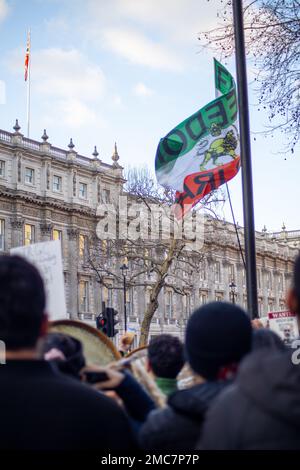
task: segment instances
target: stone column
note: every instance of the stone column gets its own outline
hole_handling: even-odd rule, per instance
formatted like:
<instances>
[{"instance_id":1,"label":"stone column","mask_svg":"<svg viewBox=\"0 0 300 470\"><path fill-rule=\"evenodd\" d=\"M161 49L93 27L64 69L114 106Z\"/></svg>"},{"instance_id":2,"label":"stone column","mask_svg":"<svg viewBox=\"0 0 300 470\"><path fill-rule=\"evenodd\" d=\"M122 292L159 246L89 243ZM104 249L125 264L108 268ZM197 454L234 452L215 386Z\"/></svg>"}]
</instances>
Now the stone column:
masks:
<instances>
[{"instance_id":1,"label":"stone column","mask_svg":"<svg viewBox=\"0 0 300 470\"><path fill-rule=\"evenodd\" d=\"M10 219L12 233L11 234L11 248L15 247L22 246L24 242L23 231L24 223L24 219L21 217L14 217Z\"/></svg>"},{"instance_id":2,"label":"stone column","mask_svg":"<svg viewBox=\"0 0 300 470\"><path fill-rule=\"evenodd\" d=\"M208 293L208 302L216 300L215 299L215 273L214 266L215 260L211 254L207 254L207 267L208 265L207 273Z\"/></svg>"},{"instance_id":3,"label":"stone column","mask_svg":"<svg viewBox=\"0 0 300 470\"><path fill-rule=\"evenodd\" d=\"M78 263L78 228L72 227L67 230L68 239L68 253L69 291L69 304L67 307L67 309L71 319L78 319Z\"/></svg>"},{"instance_id":4,"label":"stone column","mask_svg":"<svg viewBox=\"0 0 300 470\"><path fill-rule=\"evenodd\" d=\"M53 225L52 223L44 222L43 221L40 225L40 229L41 233L42 241L50 241L52 233Z\"/></svg>"},{"instance_id":5,"label":"stone column","mask_svg":"<svg viewBox=\"0 0 300 470\"><path fill-rule=\"evenodd\" d=\"M224 292L224 300L227 301L231 302L232 300L230 294L229 284L233 281L234 281L236 280L230 278L229 271L230 262L229 261L227 257L225 257L222 262L222 276Z\"/></svg>"},{"instance_id":6,"label":"stone column","mask_svg":"<svg viewBox=\"0 0 300 470\"><path fill-rule=\"evenodd\" d=\"M263 266L261 270L262 274L262 296L263 306L263 310L265 314L268 312L268 305L269 295L269 291L267 288L267 279L268 269L267 269Z\"/></svg>"}]
</instances>

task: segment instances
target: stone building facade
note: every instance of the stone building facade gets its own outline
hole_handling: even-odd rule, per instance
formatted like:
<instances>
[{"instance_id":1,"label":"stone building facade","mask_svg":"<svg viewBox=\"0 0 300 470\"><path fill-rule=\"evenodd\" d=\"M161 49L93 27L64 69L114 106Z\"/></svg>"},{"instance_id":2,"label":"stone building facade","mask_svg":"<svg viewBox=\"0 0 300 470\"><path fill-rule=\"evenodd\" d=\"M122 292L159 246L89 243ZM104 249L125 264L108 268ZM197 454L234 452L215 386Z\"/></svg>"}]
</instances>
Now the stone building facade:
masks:
<instances>
[{"instance_id":1,"label":"stone building facade","mask_svg":"<svg viewBox=\"0 0 300 470\"><path fill-rule=\"evenodd\" d=\"M77 154L71 138L67 151L51 146L45 130L40 142L24 138L16 121L14 132L0 131L0 251L7 252L13 247L31 243L55 239L61 239L67 308L70 318L78 318L93 324L104 303L119 310L120 332L123 327L123 296L122 285L115 286L113 279L106 279L112 290L98 282L96 273L86 261L85 253L88 243L95 238L97 220L96 210L99 203L113 202L122 194L124 182L123 173L116 145L114 151L111 164L102 162L95 146L91 158ZM205 223L204 254L199 275L186 271L181 275L185 277L185 295L180 295L170 288L163 289L159 297L159 307L152 321L151 335L167 332L182 336L188 317L196 306L212 300L234 300L245 308L247 303L245 281L245 272L233 224L207 218ZM256 236L258 279L259 311L261 316L272 310L285 309L285 292L290 280L294 258L298 252L299 231L289 232L284 227L281 232L270 234L265 229ZM137 342L139 328L150 290L146 287L128 287L126 300L129 327L137 331ZM120 271L120 261L110 261L110 269ZM149 274L144 276L149 288L153 280ZM240 237L243 243L243 229L239 227ZM229 287L233 281L236 286L235 292ZM180 282L175 275L173 282Z\"/></svg>"}]
</instances>

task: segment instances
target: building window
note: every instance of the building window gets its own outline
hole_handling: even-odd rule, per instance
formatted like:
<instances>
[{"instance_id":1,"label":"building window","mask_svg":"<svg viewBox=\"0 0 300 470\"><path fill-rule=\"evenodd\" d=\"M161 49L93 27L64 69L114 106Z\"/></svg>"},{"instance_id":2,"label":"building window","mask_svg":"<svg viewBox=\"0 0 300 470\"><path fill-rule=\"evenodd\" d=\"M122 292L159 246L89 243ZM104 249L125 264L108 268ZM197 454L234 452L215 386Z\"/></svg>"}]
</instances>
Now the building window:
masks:
<instances>
[{"instance_id":1,"label":"building window","mask_svg":"<svg viewBox=\"0 0 300 470\"><path fill-rule=\"evenodd\" d=\"M62 240L62 232L61 230L53 229L52 238L54 240Z\"/></svg>"},{"instance_id":2,"label":"building window","mask_svg":"<svg viewBox=\"0 0 300 470\"><path fill-rule=\"evenodd\" d=\"M246 285L246 272L244 268L242 270L242 284L244 288Z\"/></svg>"},{"instance_id":3,"label":"building window","mask_svg":"<svg viewBox=\"0 0 300 470\"><path fill-rule=\"evenodd\" d=\"M25 183L33 185L34 183L34 169L30 168L25 168Z\"/></svg>"},{"instance_id":4,"label":"building window","mask_svg":"<svg viewBox=\"0 0 300 470\"><path fill-rule=\"evenodd\" d=\"M86 235L80 234L79 237L79 255L81 259L85 258L87 254L88 244L88 238Z\"/></svg>"},{"instance_id":5,"label":"building window","mask_svg":"<svg viewBox=\"0 0 300 470\"><path fill-rule=\"evenodd\" d=\"M188 318L190 316L191 306L191 301L190 294L185 294L187 295L184 295L183 299L185 314L185 318Z\"/></svg>"},{"instance_id":6,"label":"building window","mask_svg":"<svg viewBox=\"0 0 300 470\"><path fill-rule=\"evenodd\" d=\"M228 271L229 281L231 282L235 282L235 266L232 264L231 263L228 267Z\"/></svg>"},{"instance_id":7,"label":"building window","mask_svg":"<svg viewBox=\"0 0 300 470\"><path fill-rule=\"evenodd\" d=\"M27 224L25 224L24 232L24 242L25 246L27 246L34 243L35 241L35 226Z\"/></svg>"},{"instance_id":8,"label":"building window","mask_svg":"<svg viewBox=\"0 0 300 470\"><path fill-rule=\"evenodd\" d=\"M57 192L61 192L62 190L62 177L55 175L53 177L53 191Z\"/></svg>"},{"instance_id":9,"label":"building window","mask_svg":"<svg viewBox=\"0 0 300 470\"><path fill-rule=\"evenodd\" d=\"M89 308L89 300L88 296L89 292L88 286L89 288L88 281L80 281L79 286L79 300L80 312L84 313L88 312Z\"/></svg>"},{"instance_id":10,"label":"building window","mask_svg":"<svg viewBox=\"0 0 300 470\"><path fill-rule=\"evenodd\" d=\"M110 201L110 191L106 189L105 188L102 192L102 203L109 203Z\"/></svg>"},{"instance_id":11,"label":"building window","mask_svg":"<svg viewBox=\"0 0 300 470\"><path fill-rule=\"evenodd\" d=\"M102 289L102 303L105 304L105 307L112 307L113 301L113 292L112 285L109 287L103 286Z\"/></svg>"},{"instance_id":12,"label":"building window","mask_svg":"<svg viewBox=\"0 0 300 470\"><path fill-rule=\"evenodd\" d=\"M274 303L272 300L269 300L268 305L268 311L271 312L273 311Z\"/></svg>"},{"instance_id":13,"label":"building window","mask_svg":"<svg viewBox=\"0 0 300 470\"><path fill-rule=\"evenodd\" d=\"M267 289L270 289L271 291L272 287L272 275L270 271L268 272L267 273Z\"/></svg>"},{"instance_id":14,"label":"building window","mask_svg":"<svg viewBox=\"0 0 300 470\"><path fill-rule=\"evenodd\" d=\"M207 294L205 293L200 293L200 304L203 305L207 303Z\"/></svg>"},{"instance_id":15,"label":"building window","mask_svg":"<svg viewBox=\"0 0 300 470\"><path fill-rule=\"evenodd\" d=\"M133 292L131 289L126 291L126 310L127 314L132 316L133 314Z\"/></svg>"},{"instance_id":16,"label":"building window","mask_svg":"<svg viewBox=\"0 0 300 470\"><path fill-rule=\"evenodd\" d=\"M283 300L282 299L279 303L280 312L281 311L282 311L286 310L287 306L286 307L286 302Z\"/></svg>"},{"instance_id":17,"label":"building window","mask_svg":"<svg viewBox=\"0 0 300 470\"><path fill-rule=\"evenodd\" d=\"M167 318L172 318L173 308L173 292L171 291L166 291L166 297L165 310L165 314Z\"/></svg>"},{"instance_id":18,"label":"building window","mask_svg":"<svg viewBox=\"0 0 300 470\"><path fill-rule=\"evenodd\" d=\"M283 292L282 291L284 290L284 282L283 275L284 274L280 273L278 279L278 285L279 291Z\"/></svg>"},{"instance_id":19,"label":"building window","mask_svg":"<svg viewBox=\"0 0 300 470\"><path fill-rule=\"evenodd\" d=\"M263 304L262 299L258 299L258 312L260 317L263 316Z\"/></svg>"},{"instance_id":20,"label":"building window","mask_svg":"<svg viewBox=\"0 0 300 470\"><path fill-rule=\"evenodd\" d=\"M257 271L257 284L259 289L261 289L261 272L259 268Z\"/></svg>"},{"instance_id":21,"label":"building window","mask_svg":"<svg viewBox=\"0 0 300 470\"><path fill-rule=\"evenodd\" d=\"M0 251L4 251L5 247L5 221L1 219L0 220Z\"/></svg>"},{"instance_id":22,"label":"building window","mask_svg":"<svg viewBox=\"0 0 300 470\"><path fill-rule=\"evenodd\" d=\"M5 161L0 160L0 177L5 177Z\"/></svg>"},{"instance_id":23,"label":"building window","mask_svg":"<svg viewBox=\"0 0 300 470\"><path fill-rule=\"evenodd\" d=\"M215 296L215 300L218 301L223 301L223 294L221 293L217 293Z\"/></svg>"},{"instance_id":24,"label":"building window","mask_svg":"<svg viewBox=\"0 0 300 470\"><path fill-rule=\"evenodd\" d=\"M79 197L82 199L87 199L87 184L79 182Z\"/></svg>"},{"instance_id":25,"label":"building window","mask_svg":"<svg viewBox=\"0 0 300 470\"><path fill-rule=\"evenodd\" d=\"M200 269L199 276L201 281L205 281L206 279L206 265L204 260L203 259L200 263Z\"/></svg>"},{"instance_id":26,"label":"building window","mask_svg":"<svg viewBox=\"0 0 300 470\"><path fill-rule=\"evenodd\" d=\"M221 281L221 266L219 261L217 261L216 263L215 261L214 270L215 278L215 282L220 283Z\"/></svg>"}]
</instances>

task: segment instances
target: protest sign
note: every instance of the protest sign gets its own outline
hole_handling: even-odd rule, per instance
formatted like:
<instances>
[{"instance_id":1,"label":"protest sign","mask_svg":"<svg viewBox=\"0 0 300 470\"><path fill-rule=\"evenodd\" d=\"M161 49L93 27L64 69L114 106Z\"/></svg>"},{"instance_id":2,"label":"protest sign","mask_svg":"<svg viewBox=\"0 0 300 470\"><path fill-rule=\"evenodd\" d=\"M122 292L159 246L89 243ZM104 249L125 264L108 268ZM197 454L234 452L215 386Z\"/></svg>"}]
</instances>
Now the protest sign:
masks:
<instances>
[{"instance_id":1,"label":"protest sign","mask_svg":"<svg viewBox=\"0 0 300 470\"><path fill-rule=\"evenodd\" d=\"M21 256L25 258L38 268L42 276L44 281L47 299L46 309L50 320L68 318L66 310L64 284L63 269L61 251L61 243L59 239L54 241L45 242L14 248L10 250L11 254Z\"/></svg>"},{"instance_id":2,"label":"protest sign","mask_svg":"<svg viewBox=\"0 0 300 470\"><path fill-rule=\"evenodd\" d=\"M269 325L270 329L279 335L285 344L290 345L293 341L299 337L299 330L297 321L297 317L295 313L288 311L279 311L277 312L272 312L268 313Z\"/></svg>"}]
</instances>

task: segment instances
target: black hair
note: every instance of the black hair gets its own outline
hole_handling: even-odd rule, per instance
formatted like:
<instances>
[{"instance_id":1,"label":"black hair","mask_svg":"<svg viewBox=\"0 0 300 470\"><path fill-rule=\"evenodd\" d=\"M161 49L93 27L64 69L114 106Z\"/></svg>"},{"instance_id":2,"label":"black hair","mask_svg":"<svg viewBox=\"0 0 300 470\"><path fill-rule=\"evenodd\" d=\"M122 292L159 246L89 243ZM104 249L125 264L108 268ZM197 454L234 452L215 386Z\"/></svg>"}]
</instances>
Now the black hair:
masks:
<instances>
[{"instance_id":1,"label":"black hair","mask_svg":"<svg viewBox=\"0 0 300 470\"><path fill-rule=\"evenodd\" d=\"M265 348L270 349L276 351L286 351L287 347L286 346L281 339L276 333L271 330L264 328L260 328L262 329L257 329L253 330L252 341L252 349L255 350Z\"/></svg>"},{"instance_id":2,"label":"black hair","mask_svg":"<svg viewBox=\"0 0 300 470\"><path fill-rule=\"evenodd\" d=\"M34 266L24 259L18 256L5 256L0 256L0 340L4 341L7 350L16 350L35 347L40 334L41 326L43 321L46 301L44 285L40 274Z\"/></svg>"},{"instance_id":3,"label":"black hair","mask_svg":"<svg viewBox=\"0 0 300 470\"><path fill-rule=\"evenodd\" d=\"M252 328L250 318L241 307L232 303L215 301L206 304L196 309L190 317L187 324L186 333L185 348L187 359L194 372L208 380L216 380L220 370L225 367L230 366L237 366L241 359L249 353L251 349L252 337Z\"/></svg>"},{"instance_id":4,"label":"black hair","mask_svg":"<svg viewBox=\"0 0 300 470\"><path fill-rule=\"evenodd\" d=\"M148 358L151 369L156 376L162 378L176 378L183 366L185 361L184 358L184 350L183 345L179 338L166 334L158 335L150 341L148 348Z\"/></svg>"},{"instance_id":5,"label":"black hair","mask_svg":"<svg viewBox=\"0 0 300 470\"><path fill-rule=\"evenodd\" d=\"M41 349L43 355L49 351L54 348L57 349L63 353L65 360L56 360L57 364L60 371L69 375L79 378L80 373L81 369L85 366L85 356L84 358L82 343L77 339L67 334L63 333L48 333L43 342Z\"/></svg>"}]
</instances>

